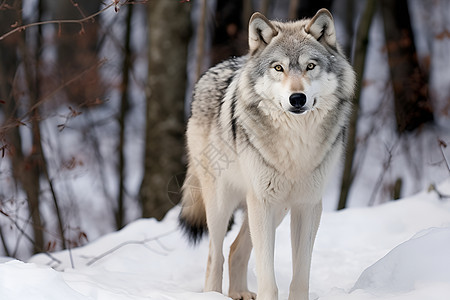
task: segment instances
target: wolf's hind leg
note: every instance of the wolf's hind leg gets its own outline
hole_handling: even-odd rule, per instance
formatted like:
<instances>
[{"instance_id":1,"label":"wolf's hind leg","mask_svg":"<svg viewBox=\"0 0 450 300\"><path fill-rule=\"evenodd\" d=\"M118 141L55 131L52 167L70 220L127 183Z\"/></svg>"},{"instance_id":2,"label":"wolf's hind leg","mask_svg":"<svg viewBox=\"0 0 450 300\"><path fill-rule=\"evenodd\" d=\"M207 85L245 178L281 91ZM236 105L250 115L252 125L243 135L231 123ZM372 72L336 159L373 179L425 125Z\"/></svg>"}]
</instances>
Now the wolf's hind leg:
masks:
<instances>
[{"instance_id":1,"label":"wolf's hind leg","mask_svg":"<svg viewBox=\"0 0 450 300\"><path fill-rule=\"evenodd\" d=\"M205 199L207 220L207 224L210 238L209 252L206 275L205 286L205 291L214 291L222 293L223 263L224 263L223 248L223 243L231 216L234 210L230 207L226 205L223 205L224 197L220 187L215 191L211 190L208 196L208 200Z\"/></svg>"},{"instance_id":2,"label":"wolf's hind leg","mask_svg":"<svg viewBox=\"0 0 450 300\"><path fill-rule=\"evenodd\" d=\"M230 282L229 295L227 295L233 299L240 299L245 300L256 299L256 294L248 291L247 282L248 262L250 257L252 246L248 222L248 216L246 211L245 216L239 233L235 240L231 246L229 257L229 278Z\"/></svg>"}]
</instances>

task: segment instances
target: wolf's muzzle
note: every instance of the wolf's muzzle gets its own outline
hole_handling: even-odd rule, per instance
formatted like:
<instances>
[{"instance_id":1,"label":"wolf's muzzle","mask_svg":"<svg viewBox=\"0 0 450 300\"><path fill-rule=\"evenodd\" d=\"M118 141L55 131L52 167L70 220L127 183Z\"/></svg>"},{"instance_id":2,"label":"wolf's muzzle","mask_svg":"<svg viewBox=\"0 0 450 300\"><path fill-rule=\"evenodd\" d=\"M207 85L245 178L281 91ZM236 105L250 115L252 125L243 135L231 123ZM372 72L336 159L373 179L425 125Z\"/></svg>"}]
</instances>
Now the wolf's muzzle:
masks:
<instances>
[{"instance_id":1,"label":"wolf's muzzle","mask_svg":"<svg viewBox=\"0 0 450 300\"><path fill-rule=\"evenodd\" d=\"M293 109L289 110L294 113L301 113L305 111L304 107L307 101L306 95L303 93L294 93L289 97L289 101L293 108Z\"/></svg>"}]
</instances>

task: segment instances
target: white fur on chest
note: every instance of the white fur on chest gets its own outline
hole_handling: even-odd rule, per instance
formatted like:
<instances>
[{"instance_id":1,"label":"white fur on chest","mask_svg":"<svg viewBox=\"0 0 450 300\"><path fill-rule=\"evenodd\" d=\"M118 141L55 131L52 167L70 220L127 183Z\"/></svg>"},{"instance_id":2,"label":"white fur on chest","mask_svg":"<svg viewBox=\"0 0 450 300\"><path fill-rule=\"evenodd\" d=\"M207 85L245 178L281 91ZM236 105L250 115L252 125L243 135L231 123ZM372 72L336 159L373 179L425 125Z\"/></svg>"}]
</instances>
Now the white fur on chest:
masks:
<instances>
[{"instance_id":1,"label":"white fur on chest","mask_svg":"<svg viewBox=\"0 0 450 300\"><path fill-rule=\"evenodd\" d=\"M273 118L274 132L266 134L266 137L261 137L266 140L260 142L261 146L259 150L271 165L276 168L278 172L289 179L295 181L297 177L306 175L314 170L320 162L323 156L321 152L320 142L322 138L320 131L320 125L317 119L310 112L305 115L298 116L283 112L284 113L274 113L269 117Z\"/></svg>"},{"instance_id":2,"label":"white fur on chest","mask_svg":"<svg viewBox=\"0 0 450 300\"><path fill-rule=\"evenodd\" d=\"M289 207L294 201L314 199L319 198L306 195L305 191L309 192L318 190L315 183L317 178L313 174L324 155L318 153L320 146L317 136L317 130L305 131L299 130L302 128L291 128L285 124L275 132L271 133L267 132L266 136L253 137L253 147L248 146L240 150L240 155L236 157L239 162L239 169L234 170L240 173L229 177L233 182L235 186L240 186L239 190L251 188L256 193L258 198L271 203Z\"/></svg>"}]
</instances>

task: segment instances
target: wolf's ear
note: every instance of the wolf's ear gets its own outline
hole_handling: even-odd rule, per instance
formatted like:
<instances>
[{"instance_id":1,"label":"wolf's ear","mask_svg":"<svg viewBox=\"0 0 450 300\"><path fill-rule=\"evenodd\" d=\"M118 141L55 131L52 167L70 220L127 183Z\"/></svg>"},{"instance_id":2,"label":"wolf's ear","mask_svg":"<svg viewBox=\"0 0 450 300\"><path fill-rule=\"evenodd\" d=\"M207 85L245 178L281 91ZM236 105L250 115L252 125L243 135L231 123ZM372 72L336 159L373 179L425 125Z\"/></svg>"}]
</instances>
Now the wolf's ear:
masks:
<instances>
[{"instance_id":1,"label":"wolf's ear","mask_svg":"<svg viewBox=\"0 0 450 300\"><path fill-rule=\"evenodd\" d=\"M252 16L249 23L249 44L250 52L252 55L259 49L264 47L268 45L274 36L278 35L278 32L275 27L265 16L260 13L256 12Z\"/></svg>"},{"instance_id":2,"label":"wolf's ear","mask_svg":"<svg viewBox=\"0 0 450 300\"><path fill-rule=\"evenodd\" d=\"M333 18L330 12L326 9L322 7L316 14L305 28L305 31L310 34L321 43L325 43L335 48L336 46L336 36L334 23Z\"/></svg>"}]
</instances>

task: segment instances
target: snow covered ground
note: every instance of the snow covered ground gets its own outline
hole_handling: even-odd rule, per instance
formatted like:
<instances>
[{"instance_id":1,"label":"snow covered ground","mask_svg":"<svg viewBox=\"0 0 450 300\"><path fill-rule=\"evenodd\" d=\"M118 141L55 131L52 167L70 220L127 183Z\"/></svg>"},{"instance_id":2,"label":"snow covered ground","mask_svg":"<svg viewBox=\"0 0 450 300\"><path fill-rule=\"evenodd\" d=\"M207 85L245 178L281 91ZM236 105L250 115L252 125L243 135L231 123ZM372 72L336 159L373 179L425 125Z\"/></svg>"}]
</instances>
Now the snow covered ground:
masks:
<instances>
[{"instance_id":1,"label":"snow covered ground","mask_svg":"<svg viewBox=\"0 0 450 300\"><path fill-rule=\"evenodd\" d=\"M332 300L363 300L376 299L413 300L448 299L450 292L450 199L440 199L435 191L419 193L412 197L370 208L352 208L342 211L324 213L314 249L311 280L311 299ZM2 258L0 265L0 300L30 299L36 300L121 299L228 299L224 296L216 293L202 293L208 242L206 238L196 247L189 246L177 227L178 208L174 208L161 223L151 219L140 219L122 230L103 237L83 247L51 254L52 257L42 254L33 257L27 262ZM287 217L277 230L276 253L276 273L281 299L287 299L291 275L289 231L289 223ZM256 291L256 282L254 260L250 258L249 287ZM225 244L225 255L239 228L235 225L227 237ZM437 187L441 194L450 195L450 178ZM227 271L225 266L224 292L227 290Z\"/></svg>"}]
</instances>

